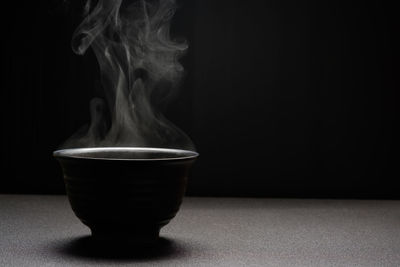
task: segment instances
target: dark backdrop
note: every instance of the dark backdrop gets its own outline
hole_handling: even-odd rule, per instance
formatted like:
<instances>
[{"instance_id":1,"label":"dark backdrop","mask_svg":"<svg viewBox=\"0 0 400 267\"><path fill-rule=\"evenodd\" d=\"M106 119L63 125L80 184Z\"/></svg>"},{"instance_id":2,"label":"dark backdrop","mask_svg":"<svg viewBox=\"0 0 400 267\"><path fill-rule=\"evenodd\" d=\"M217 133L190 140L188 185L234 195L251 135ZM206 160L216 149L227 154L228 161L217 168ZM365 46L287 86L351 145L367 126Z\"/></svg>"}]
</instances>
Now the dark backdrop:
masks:
<instances>
[{"instance_id":1,"label":"dark backdrop","mask_svg":"<svg viewBox=\"0 0 400 267\"><path fill-rule=\"evenodd\" d=\"M273 0L269 1L209 0L182 1L173 23L173 35L186 37L190 45L189 52L182 61L187 71L180 93L166 112L168 117L192 137L201 155L192 171L188 188L189 195L243 196L399 198L397 144L397 92L399 88L397 38L399 26L397 11L388 1L317 1ZM73 54L70 47L71 34L80 21L82 1L16 1L3 9L3 34L1 96L1 193L64 193L61 170L51 154L60 144L88 120L89 101L96 93L98 75L96 61L91 51L82 57Z\"/></svg>"}]
</instances>

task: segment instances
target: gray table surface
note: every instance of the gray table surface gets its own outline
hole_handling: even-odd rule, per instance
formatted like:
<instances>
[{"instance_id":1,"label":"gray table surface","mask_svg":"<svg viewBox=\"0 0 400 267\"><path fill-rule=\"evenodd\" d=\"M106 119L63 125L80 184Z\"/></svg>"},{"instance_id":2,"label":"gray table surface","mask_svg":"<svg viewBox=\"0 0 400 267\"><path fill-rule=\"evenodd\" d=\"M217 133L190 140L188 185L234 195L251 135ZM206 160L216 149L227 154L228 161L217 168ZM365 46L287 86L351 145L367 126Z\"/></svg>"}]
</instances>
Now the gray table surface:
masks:
<instances>
[{"instance_id":1,"label":"gray table surface","mask_svg":"<svg viewBox=\"0 0 400 267\"><path fill-rule=\"evenodd\" d=\"M160 247L148 253L129 248L128 253L107 255L104 251L98 253L88 240L89 230L74 215L65 196L4 195L0 195L0 266L112 266L116 265L143 266L331 266L400 266L400 201L344 200L257 199L211 198L185 198L180 211L175 219L161 230L162 241Z\"/></svg>"}]
</instances>

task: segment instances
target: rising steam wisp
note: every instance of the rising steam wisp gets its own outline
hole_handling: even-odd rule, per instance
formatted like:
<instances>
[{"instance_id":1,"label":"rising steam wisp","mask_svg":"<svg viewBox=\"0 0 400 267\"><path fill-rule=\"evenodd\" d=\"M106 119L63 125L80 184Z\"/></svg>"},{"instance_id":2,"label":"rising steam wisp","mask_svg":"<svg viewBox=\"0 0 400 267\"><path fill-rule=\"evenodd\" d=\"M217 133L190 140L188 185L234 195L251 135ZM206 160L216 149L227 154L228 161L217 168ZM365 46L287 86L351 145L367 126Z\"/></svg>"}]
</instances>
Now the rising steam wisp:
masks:
<instances>
[{"instance_id":1,"label":"rising steam wisp","mask_svg":"<svg viewBox=\"0 0 400 267\"><path fill-rule=\"evenodd\" d=\"M158 105L166 101L181 80L184 70L178 60L187 48L187 43L178 43L170 38L170 21L175 11L175 0L144 1L100 0L95 4L88 0L85 6L85 18L74 34L72 44L73 50L78 54L84 54L89 47L93 49L99 64L102 84L106 97L106 101L96 98L91 103L91 123L87 130L81 131L70 138L63 146L64 148L83 147L158 147L177 148L190 150L194 149L192 142L184 133L172 124L159 112Z\"/></svg>"}]
</instances>

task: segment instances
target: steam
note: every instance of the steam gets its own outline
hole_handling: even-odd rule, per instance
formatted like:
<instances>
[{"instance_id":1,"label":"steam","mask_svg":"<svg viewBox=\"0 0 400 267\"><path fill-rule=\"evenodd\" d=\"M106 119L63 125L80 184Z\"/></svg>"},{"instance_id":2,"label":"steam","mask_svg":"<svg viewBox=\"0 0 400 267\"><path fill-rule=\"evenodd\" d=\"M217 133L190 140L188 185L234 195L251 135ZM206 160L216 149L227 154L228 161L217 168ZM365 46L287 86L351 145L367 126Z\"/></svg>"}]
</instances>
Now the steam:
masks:
<instances>
[{"instance_id":1,"label":"steam","mask_svg":"<svg viewBox=\"0 0 400 267\"><path fill-rule=\"evenodd\" d=\"M74 52L81 55L91 46L99 63L102 84L106 97L106 101L98 98L93 99L91 103L91 121L90 126L74 135L64 144L64 148L79 147L141 146L150 147L163 147L187 149L193 149L192 142L184 133L172 124L160 113L159 108L169 99L182 77L184 70L178 60L187 48L187 43L178 43L170 38L170 21L175 11L175 0L140 1L118 0L98 0L95 5L89 0L85 4L85 18L73 35L72 46Z\"/></svg>"}]
</instances>

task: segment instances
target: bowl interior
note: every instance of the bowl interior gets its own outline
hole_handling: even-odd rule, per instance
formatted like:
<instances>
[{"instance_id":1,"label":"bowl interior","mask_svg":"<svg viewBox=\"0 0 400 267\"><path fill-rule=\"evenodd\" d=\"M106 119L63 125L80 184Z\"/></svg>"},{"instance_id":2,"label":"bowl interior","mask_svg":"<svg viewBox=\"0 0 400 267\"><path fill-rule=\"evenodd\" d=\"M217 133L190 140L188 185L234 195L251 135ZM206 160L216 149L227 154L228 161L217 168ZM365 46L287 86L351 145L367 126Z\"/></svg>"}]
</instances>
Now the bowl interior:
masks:
<instances>
[{"instance_id":1,"label":"bowl interior","mask_svg":"<svg viewBox=\"0 0 400 267\"><path fill-rule=\"evenodd\" d=\"M184 159L196 158L199 154L193 151L176 149L159 148L139 147L97 147L95 148L78 148L57 150L52 154L56 157L78 158L91 159L116 160L131 160L135 161L140 160L161 160Z\"/></svg>"}]
</instances>

